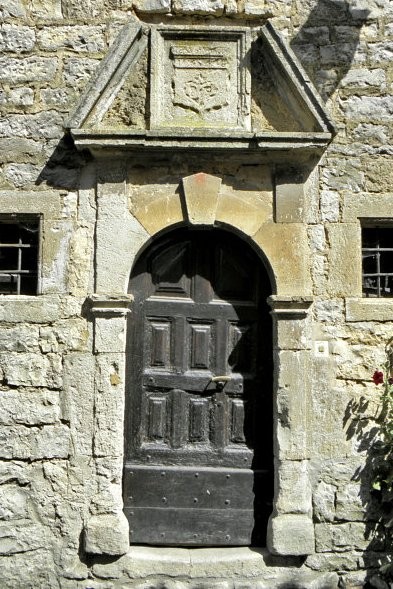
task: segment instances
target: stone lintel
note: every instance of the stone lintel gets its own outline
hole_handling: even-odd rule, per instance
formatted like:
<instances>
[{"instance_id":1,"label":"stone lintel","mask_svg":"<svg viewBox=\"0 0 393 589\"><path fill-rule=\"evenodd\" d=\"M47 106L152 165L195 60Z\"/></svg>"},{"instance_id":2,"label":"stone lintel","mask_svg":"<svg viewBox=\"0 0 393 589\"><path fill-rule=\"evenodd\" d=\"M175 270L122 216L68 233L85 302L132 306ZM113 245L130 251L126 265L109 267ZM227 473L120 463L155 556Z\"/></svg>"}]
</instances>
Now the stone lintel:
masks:
<instances>
[{"instance_id":1,"label":"stone lintel","mask_svg":"<svg viewBox=\"0 0 393 589\"><path fill-rule=\"evenodd\" d=\"M313 297L309 297L287 296L283 297L278 295L273 295L268 298L268 303L271 308L271 314L278 319L294 319L305 318L309 313L313 301Z\"/></svg>"},{"instance_id":2,"label":"stone lintel","mask_svg":"<svg viewBox=\"0 0 393 589\"><path fill-rule=\"evenodd\" d=\"M92 294L88 299L91 305L91 312L96 317L103 317L110 318L116 316L126 316L130 310L129 307L133 299L132 295L102 295Z\"/></svg>"}]
</instances>

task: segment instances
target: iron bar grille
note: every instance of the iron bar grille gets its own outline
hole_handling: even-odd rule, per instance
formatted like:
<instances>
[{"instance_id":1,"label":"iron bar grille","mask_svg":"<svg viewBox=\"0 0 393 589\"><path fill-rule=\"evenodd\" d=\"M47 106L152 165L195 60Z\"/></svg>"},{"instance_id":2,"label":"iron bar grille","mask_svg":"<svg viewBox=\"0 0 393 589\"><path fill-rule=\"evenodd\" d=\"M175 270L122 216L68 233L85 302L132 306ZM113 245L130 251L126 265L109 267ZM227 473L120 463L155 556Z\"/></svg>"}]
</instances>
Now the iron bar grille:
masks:
<instances>
[{"instance_id":1,"label":"iron bar grille","mask_svg":"<svg viewBox=\"0 0 393 589\"><path fill-rule=\"evenodd\" d=\"M372 228L362 228L362 259L363 271L362 275L363 287L363 294L367 297L393 297L393 227L376 227Z\"/></svg>"},{"instance_id":2,"label":"iron bar grille","mask_svg":"<svg viewBox=\"0 0 393 589\"><path fill-rule=\"evenodd\" d=\"M38 291L38 261L40 220L38 216L31 217L17 216L0 217L0 294L7 295L35 295Z\"/></svg>"}]
</instances>

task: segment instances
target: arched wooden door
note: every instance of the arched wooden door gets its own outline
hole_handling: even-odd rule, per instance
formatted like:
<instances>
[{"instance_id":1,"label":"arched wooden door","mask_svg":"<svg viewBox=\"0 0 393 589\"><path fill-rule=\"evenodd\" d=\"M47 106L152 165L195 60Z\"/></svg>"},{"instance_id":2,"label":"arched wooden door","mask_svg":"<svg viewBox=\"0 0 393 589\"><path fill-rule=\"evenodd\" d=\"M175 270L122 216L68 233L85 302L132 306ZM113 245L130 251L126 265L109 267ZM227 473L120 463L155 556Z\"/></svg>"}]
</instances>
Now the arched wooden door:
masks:
<instances>
[{"instance_id":1,"label":"arched wooden door","mask_svg":"<svg viewBox=\"0 0 393 589\"><path fill-rule=\"evenodd\" d=\"M128 389L126 405L126 455L124 479L125 512L130 522L130 542L137 543L180 545L264 545L273 492L271 324L266 302L270 287L266 271L255 253L240 238L219 229L205 230L180 229L157 241L145 252L132 273L129 290L135 297L129 322L127 358Z\"/></svg>"}]
</instances>

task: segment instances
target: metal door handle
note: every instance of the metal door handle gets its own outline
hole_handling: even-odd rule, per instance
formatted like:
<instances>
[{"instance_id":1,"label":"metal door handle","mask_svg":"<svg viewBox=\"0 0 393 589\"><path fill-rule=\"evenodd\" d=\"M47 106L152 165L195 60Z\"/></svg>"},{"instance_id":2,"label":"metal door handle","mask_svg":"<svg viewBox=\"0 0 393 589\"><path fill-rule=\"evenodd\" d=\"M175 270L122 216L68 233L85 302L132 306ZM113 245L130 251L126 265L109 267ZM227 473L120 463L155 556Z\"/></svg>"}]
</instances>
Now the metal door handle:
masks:
<instances>
[{"instance_id":1,"label":"metal door handle","mask_svg":"<svg viewBox=\"0 0 393 589\"><path fill-rule=\"evenodd\" d=\"M231 380L231 376L227 375L223 375L219 376L215 376L211 378L211 382L216 383L216 389L221 392L224 388L226 383L230 381Z\"/></svg>"}]
</instances>

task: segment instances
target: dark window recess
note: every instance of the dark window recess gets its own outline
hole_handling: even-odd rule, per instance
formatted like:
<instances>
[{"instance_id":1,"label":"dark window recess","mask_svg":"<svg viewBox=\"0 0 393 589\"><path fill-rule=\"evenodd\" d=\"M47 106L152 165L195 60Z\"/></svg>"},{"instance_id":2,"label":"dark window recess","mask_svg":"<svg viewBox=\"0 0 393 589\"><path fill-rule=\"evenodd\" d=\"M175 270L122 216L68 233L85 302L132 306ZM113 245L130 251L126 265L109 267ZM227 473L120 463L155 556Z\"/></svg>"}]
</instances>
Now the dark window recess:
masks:
<instances>
[{"instance_id":1,"label":"dark window recess","mask_svg":"<svg viewBox=\"0 0 393 589\"><path fill-rule=\"evenodd\" d=\"M39 217L27 217L16 216L14 217L0 217L0 294L7 295L33 295L37 294L38 286L38 271Z\"/></svg>"},{"instance_id":2,"label":"dark window recess","mask_svg":"<svg viewBox=\"0 0 393 589\"><path fill-rule=\"evenodd\" d=\"M362 275L363 283L363 294L367 297L393 297L393 227L376 227L372 228L362 228L362 261L363 271Z\"/></svg>"}]
</instances>

